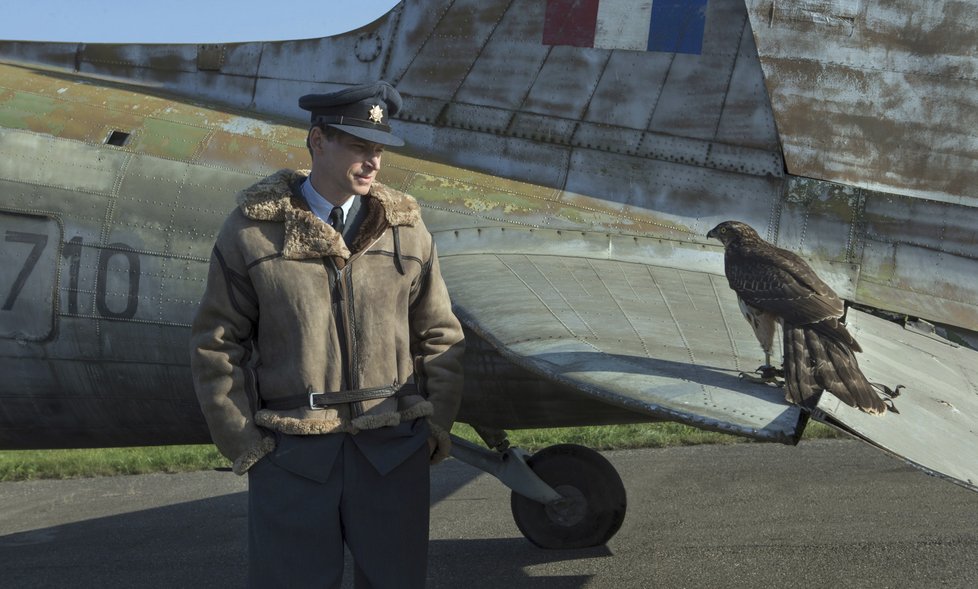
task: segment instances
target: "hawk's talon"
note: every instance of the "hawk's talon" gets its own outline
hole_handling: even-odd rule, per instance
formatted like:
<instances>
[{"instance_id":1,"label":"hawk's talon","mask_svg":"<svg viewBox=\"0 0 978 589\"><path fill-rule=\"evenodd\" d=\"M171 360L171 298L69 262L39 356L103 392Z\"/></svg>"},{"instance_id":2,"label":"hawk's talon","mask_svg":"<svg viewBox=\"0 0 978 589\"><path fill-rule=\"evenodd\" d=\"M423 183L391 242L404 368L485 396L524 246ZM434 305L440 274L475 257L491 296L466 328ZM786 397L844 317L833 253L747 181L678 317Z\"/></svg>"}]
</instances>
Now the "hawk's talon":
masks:
<instances>
[{"instance_id":1,"label":"hawk's talon","mask_svg":"<svg viewBox=\"0 0 978 589\"><path fill-rule=\"evenodd\" d=\"M783 385L783 380L779 380L779 378L783 379L784 373L782 369L769 365L762 365L752 373L744 372L739 373L739 377L748 381L759 384L773 384L779 387Z\"/></svg>"},{"instance_id":2,"label":"hawk's talon","mask_svg":"<svg viewBox=\"0 0 978 589\"><path fill-rule=\"evenodd\" d=\"M872 386L878 390L881 395L887 399L892 399L898 397L900 394L900 390L907 387L901 384L897 385L894 389L891 389L885 385L878 383L871 383Z\"/></svg>"},{"instance_id":3,"label":"hawk's talon","mask_svg":"<svg viewBox=\"0 0 978 589\"><path fill-rule=\"evenodd\" d=\"M769 378L773 379L777 377L784 378L784 372L783 368L777 368L771 365L766 365L759 366L757 370L763 378Z\"/></svg>"}]
</instances>

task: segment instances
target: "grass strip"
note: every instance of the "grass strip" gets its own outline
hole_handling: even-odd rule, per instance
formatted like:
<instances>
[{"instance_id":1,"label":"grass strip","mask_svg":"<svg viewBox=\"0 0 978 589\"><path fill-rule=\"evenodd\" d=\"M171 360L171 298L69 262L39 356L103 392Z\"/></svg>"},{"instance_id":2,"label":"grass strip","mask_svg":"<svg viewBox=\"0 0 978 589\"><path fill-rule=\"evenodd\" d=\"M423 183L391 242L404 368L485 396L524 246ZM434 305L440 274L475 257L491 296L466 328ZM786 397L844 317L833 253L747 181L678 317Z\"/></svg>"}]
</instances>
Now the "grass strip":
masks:
<instances>
[{"instance_id":1,"label":"grass strip","mask_svg":"<svg viewBox=\"0 0 978 589\"><path fill-rule=\"evenodd\" d=\"M213 445L184 445L178 446L90 449L0 451L0 482L155 473L169 473L230 468L230 462L221 456ZM726 444L746 442L746 438L702 430L673 422L660 423L575 427L509 431L510 444L532 452L558 443L574 443L600 450L664 447L703 444ZM839 432L820 423L810 422L803 438L844 437ZM470 426L456 423L453 433L482 446L482 441Z\"/></svg>"},{"instance_id":2,"label":"grass strip","mask_svg":"<svg viewBox=\"0 0 978 589\"><path fill-rule=\"evenodd\" d=\"M70 478L152 473L157 472L171 473L229 467L230 463L219 454L213 445L184 445L176 446L85 449L0 451L0 482L39 479L65 479Z\"/></svg>"}]
</instances>

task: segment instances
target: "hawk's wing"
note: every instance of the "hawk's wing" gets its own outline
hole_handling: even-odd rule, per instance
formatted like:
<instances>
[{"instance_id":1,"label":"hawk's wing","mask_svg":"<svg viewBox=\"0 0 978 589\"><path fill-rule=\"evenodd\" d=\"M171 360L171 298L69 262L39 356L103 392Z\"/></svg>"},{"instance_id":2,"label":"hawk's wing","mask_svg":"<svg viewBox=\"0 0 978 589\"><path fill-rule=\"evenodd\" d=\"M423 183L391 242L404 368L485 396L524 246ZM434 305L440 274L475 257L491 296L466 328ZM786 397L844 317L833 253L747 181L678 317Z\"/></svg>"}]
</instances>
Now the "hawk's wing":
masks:
<instances>
[{"instance_id":1,"label":"hawk's wing","mask_svg":"<svg viewBox=\"0 0 978 589\"><path fill-rule=\"evenodd\" d=\"M829 286L822 281L804 260L792 252L764 244L751 244L728 248L725 257L725 271L730 286L746 304L757 309L774 313L788 323L795 325L804 325L842 316L844 311L843 302Z\"/></svg>"}]
</instances>

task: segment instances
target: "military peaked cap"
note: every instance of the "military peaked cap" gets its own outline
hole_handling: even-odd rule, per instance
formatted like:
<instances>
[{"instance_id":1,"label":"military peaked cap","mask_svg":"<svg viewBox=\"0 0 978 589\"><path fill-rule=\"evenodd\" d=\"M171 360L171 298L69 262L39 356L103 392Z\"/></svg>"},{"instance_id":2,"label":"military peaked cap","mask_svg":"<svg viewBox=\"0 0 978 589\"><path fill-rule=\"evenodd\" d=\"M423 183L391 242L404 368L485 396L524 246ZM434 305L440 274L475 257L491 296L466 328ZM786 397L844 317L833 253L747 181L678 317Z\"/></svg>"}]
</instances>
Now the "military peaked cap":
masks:
<instances>
[{"instance_id":1,"label":"military peaked cap","mask_svg":"<svg viewBox=\"0 0 978 589\"><path fill-rule=\"evenodd\" d=\"M385 81L378 82L353 86L336 92L325 94L311 94L303 96L299 99L299 107L311 112L311 125L324 124L371 142L391 146L404 146L404 140L392 134L388 116L395 115L401 108L402 98L395 88Z\"/></svg>"}]
</instances>

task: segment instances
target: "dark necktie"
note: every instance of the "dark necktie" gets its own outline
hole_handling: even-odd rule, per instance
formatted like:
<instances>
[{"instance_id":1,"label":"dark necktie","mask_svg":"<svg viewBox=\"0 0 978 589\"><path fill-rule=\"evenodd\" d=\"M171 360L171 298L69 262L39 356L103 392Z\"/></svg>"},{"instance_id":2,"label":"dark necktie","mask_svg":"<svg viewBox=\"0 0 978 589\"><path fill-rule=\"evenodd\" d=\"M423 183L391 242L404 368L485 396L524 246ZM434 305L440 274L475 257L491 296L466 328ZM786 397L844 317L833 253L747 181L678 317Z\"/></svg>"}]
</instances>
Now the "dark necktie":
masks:
<instances>
[{"instance_id":1,"label":"dark necktie","mask_svg":"<svg viewBox=\"0 0 978 589\"><path fill-rule=\"evenodd\" d=\"M344 227L343 212L342 208L338 206L334 206L330 212L329 217L329 221L331 225L336 231L342 235Z\"/></svg>"}]
</instances>

